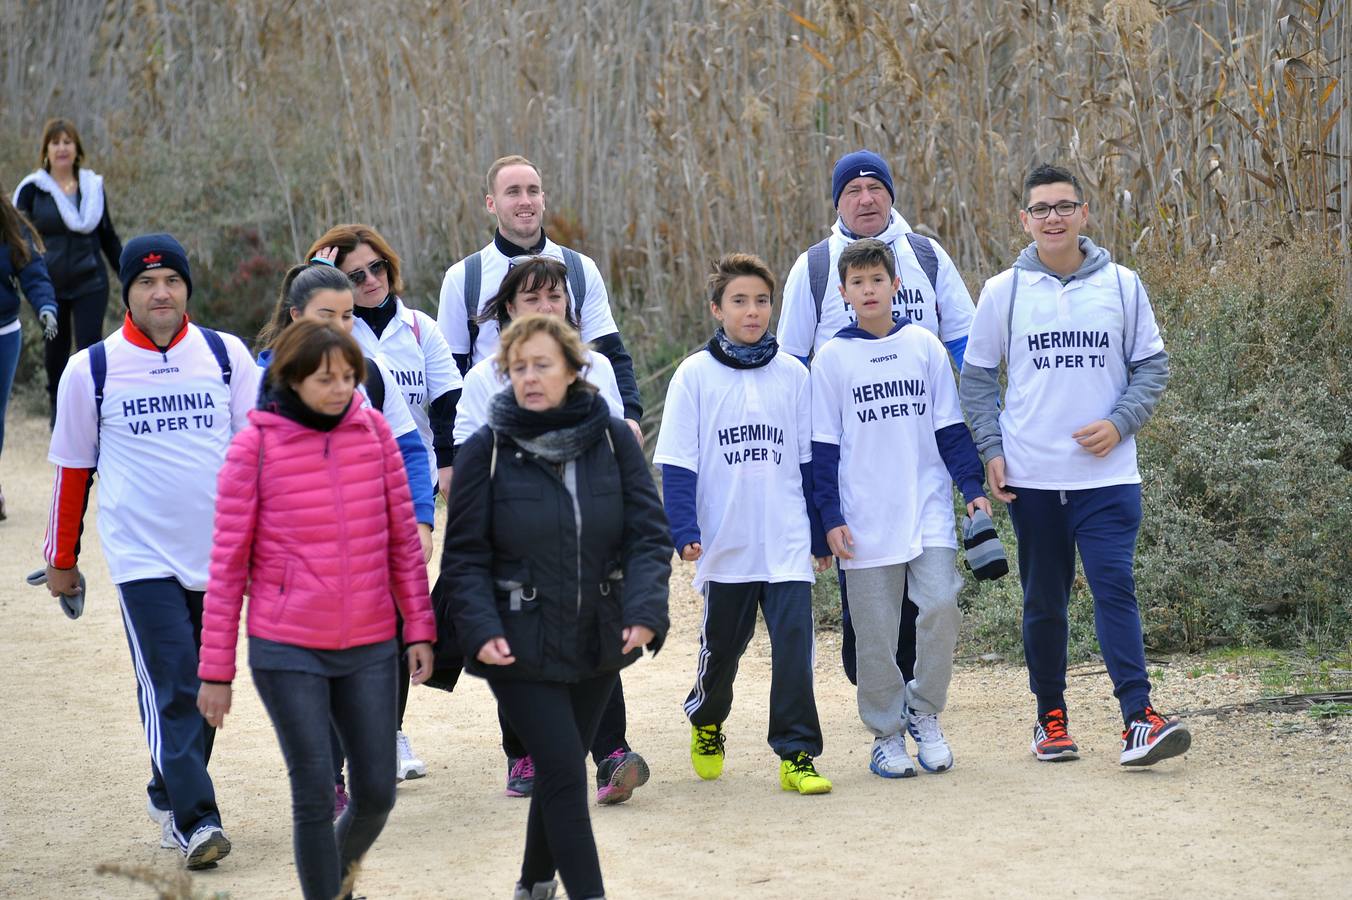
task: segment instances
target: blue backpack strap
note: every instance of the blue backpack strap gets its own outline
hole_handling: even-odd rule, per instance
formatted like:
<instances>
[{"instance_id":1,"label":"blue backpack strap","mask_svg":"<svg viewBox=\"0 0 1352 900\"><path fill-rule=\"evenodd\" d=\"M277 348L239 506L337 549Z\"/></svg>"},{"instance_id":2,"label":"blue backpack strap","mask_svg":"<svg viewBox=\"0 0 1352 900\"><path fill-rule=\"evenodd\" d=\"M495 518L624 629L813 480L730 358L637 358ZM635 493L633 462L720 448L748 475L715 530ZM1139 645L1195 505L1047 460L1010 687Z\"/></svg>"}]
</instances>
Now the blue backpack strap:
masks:
<instances>
[{"instance_id":1,"label":"blue backpack strap","mask_svg":"<svg viewBox=\"0 0 1352 900\"><path fill-rule=\"evenodd\" d=\"M581 312L587 289L586 276L581 257L577 252L569 248L561 247L563 258L567 273L568 287L573 296L574 306L573 310L576 323L581 327Z\"/></svg>"},{"instance_id":2,"label":"blue backpack strap","mask_svg":"<svg viewBox=\"0 0 1352 900\"><path fill-rule=\"evenodd\" d=\"M479 328L477 321L482 274L482 261L478 251L465 258L464 285L464 299L468 324L469 342L469 349L468 354L472 360L474 348Z\"/></svg>"},{"instance_id":3,"label":"blue backpack strap","mask_svg":"<svg viewBox=\"0 0 1352 900\"><path fill-rule=\"evenodd\" d=\"M826 287L829 276L830 258L829 237L811 246L807 252L808 262L808 274L809 284L814 303L816 321L820 323L822 316L822 309L826 291Z\"/></svg>"},{"instance_id":4,"label":"blue backpack strap","mask_svg":"<svg viewBox=\"0 0 1352 900\"><path fill-rule=\"evenodd\" d=\"M201 332L217 361L221 371L224 384L229 386L231 382L232 366L227 349L219 333L209 328L198 326Z\"/></svg>"},{"instance_id":5,"label":"blue backpack strap","mask_svg":"<svg viewBox=\"0 0 1352 900\"><path fill-rule=\"evenodd\" d=\"M102 340L89 346L89 354L91 374L93 382L96 417L96 435L101 434L101 416L107 373L107 366L106 349Z\"/></svg>"},{"instance_id":6,"label":"blue backpack strap","mask_svg":"<svg viewBox=\"0 0 1352 900\"><path fill-rule=\"evenodd\" d=\"M929 238L914 232L906 232L906 238L915 256L920 267L928 279L933 289L937 292L938 262L937 255Z\"/></svg>"}]
</instances>

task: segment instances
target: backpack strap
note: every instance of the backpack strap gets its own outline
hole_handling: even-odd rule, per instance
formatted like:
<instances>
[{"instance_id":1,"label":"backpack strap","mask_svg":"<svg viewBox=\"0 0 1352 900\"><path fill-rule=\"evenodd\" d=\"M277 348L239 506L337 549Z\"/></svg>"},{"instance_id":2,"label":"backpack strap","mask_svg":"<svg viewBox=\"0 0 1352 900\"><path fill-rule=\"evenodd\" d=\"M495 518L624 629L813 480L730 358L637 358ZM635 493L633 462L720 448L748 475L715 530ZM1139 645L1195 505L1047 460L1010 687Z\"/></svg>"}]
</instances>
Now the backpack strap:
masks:
<instances>
[{"instance_id":1,"label":"backpack strap","mask_svg":"<svg viewBox=\"0 0 1352 900\"><path fill-rule=\"evenodd\" d=\"M813 297L816 321L820 324L822 317L822 309L829 275L830 257L829 237L811 246L807 252L809 286Z\"/></svg>"},{"instance_id":2,"label":"backpack strap","mask_svg":"<svg viewBox=\"0 0 1352 900\"><path fill-rule=\"evenodd\" d=\"M587 290L586 275L580 254L568 247L560 247L562 253L567 275L568 287L573 296L573 310L576 323L581 327L581 313Z\"/></svg>"},{"instance_id":3,"label":"backpack strap","mask_svg":"<svg viewBox=\"0 0 1352 900\"><path fill-rule=\"evenodd\" d=\"M1011 361L1012 343L1012 325L1015 302L1019 284L1019 270L1015 268L1012 272L1012 281L1007 312L1006 331L1007 345L1005 354L1007 369Z\"/></svg>"},{"instance_id":4,"label":"backpack strap","mask_svg":"<svg viewBox=\"0 0 1352 900\"><path fill-rule=\"evenodd\" d=\"M1113 265L1117 279L1123 318L1123 338L1122 347L1124 367L1129 375L1133 356L1136 332L1135 325L1128 330L1128 321L1127 304L1122 282L1122 267L1114 263ZM1133 297L1133 306L1139 320L1139 301L1140 281L1138 276L1136 280L1136 287Z\"/></svg>"},{"instance_id":5,"label":"backpack strap","mask_svg":"<svg viewBox=\"0 0 1352 900\"><path fill-rule=\"evenodd\" d=\"M492 449L490 459L490 484L495 475L498 455L498 443L496 431L491 431Z\"/></svg>"},{"instance_id":6,"label":"backpack strap","mask_svg":"<svg viewBox=\"0 0 1352 900\"><path fill-rule=\"evenodd\" d=\"M412 314L412 328L415 338L415 340L421 348L421 337L420 320L416 310L409 310Z\"/></svg>"},{"instance_id":7,"label":"backpack strap","mask_svg":"<svg viewBox=\"0 0 1352 900\"><path fill-rule=\"evenodd\" d=\"M936 311L937 309L937 293L938 259L931 240L923 235L913 232L907 232L905 236L918 263L936 293Z\"/></svg>"},{"instance_id":8,"label":"backpack strap","mask_svg":"<svg viewBox=\"0 0 1352 900\"><path fill-rule=\"evenodd\" d=\"M366 377L364 381L364 386L369 400L373 408L383 413L385 398L385 386L383 376L375 360L366 356Z\"/></svg>"},{"instance_id":9,"label":"backpack strap","mask_svg":"<svg viewBox=\"0 0 1352 900\"><path fill-rule=\"evenodd\" d=\"M199 331L201 332L217 361L221 371L224 384L230 386L232 373L232 366L227 349L219 333L209 328L198 326Z\"/></svg>"},{"instance_id":10,"label":"backpack strap","mask_svg":"<svg viewBox=\"0 0 1352 900\"><path fill-rule=\"evenodd\" d=\"M479 328L477 319L482 276L482 259L478 251L465 258L464 279L464 299L468 326L469 342L468 356L472 359Z\"/></svg>"},{"instance_id":11,"label":"backpack strap","mask_svg":"<svg viewBox=\"0 0 1352 900\"><path fill-rule=\"evenodd\" d=\"M89 354L91 373L93 382L96 417L96 438L101 435L101 412L103 404L107 373L107 366L106 349L103 341L99 341L89 346Z\"/></svg>"}]
</instances>

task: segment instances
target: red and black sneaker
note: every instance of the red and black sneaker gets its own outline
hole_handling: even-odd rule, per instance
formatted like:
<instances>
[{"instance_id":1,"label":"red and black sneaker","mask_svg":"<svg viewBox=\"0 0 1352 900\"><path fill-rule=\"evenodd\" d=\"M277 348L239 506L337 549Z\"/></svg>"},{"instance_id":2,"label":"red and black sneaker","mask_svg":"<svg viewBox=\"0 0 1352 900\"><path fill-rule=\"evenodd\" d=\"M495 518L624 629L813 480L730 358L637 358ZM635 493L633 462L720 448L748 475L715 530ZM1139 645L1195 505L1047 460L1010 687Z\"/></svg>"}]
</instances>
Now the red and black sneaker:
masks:
<instances>
[{"instance_id":1,"label":"red and black sneaker","mask_svg":"<svg viewBox=\"0 0 1352 900\"><path fill-rule=\"evenodd\" d=\"M1152 707L1146 706L1142 712L1133 717L1122 734L1122 749L1119 763L1124 766L1149 766L1168 758L1183 754L1189 749L1191 741L1190 733L1177 717L1166 718L1157 713Z\"/></svg>"},{"instance_id":2,"label":"red and black sneaker","mask_svg":"<svg viewBox=\"0 0 1352 900\"><path fill-rule=\"evenodd\" d=\"M1078 759L1078 747L1067 731L1068 720L1065 710L1057 708L1049 711L1039 717L1034 729L1031 750L1038 760L1055 762Z\"/></svg>"}]
</instances>

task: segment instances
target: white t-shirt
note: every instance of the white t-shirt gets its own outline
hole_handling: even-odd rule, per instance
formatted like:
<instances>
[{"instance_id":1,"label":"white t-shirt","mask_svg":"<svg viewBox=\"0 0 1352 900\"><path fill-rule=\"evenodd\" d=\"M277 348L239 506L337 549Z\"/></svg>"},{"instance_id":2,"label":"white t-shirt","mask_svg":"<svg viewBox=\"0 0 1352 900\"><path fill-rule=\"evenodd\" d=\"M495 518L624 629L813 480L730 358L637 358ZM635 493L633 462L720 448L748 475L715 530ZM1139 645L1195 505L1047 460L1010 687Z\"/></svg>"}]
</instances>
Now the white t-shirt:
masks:
<instances>
[{"instance_id":1,"label":"white t-shirt","mask_svg":"<svg viewBox=\"0 0 1352 900\"><path fill-rule=\"evenodd\" d=\"M121 329L104 340L107 368L100 427L88 348L72 356L58 384L58 417L50 440L49 461L64 468L98 468L99 536L112 580L116 585L143 579L173 577L189 590L206 590L213 534L217 476L232 436L247 425L247 412L255 407L260 372L240 338L221 332L232 365L231 385L224 384L221 368L200 330L190 323L187 334L164 353L132 344Z\"/></svg>"},{"instance_id":2,"label":"white t-shirt","mask_svg":"<svg viewBox=\"0 0 1352 900\"><path fill-rule=\"evenodd\" d=\"M982 291L965 358L972 365L996 369L1003 358L1007 363L1008 385L1000 418L1007 483L1013 487L1066 490L1139 483L1134 436L1127 437L1101 460L1080 446L1071 434L1095 420L1107 418L1128 384L1124 353L1139 362L1165 349L1149 300L1137 274L1112 263L1083 278L1075 278L1064 286L1050 274L1010 268L987 281ZM1014 278L1019 278L1010 338L1009 302Z\"/></svg>"},{"instance_id":3,"label":"white t-shirt","mask_svg":"<svg viewBox=\"0 0 1352 900\"><path fill-rule=\"evenodd\" d=\"M938 259L937 291L921 268L905 234L912 230L894 209L891 224L878 238L892 247L902 285L893 299L894 318L906 316L947 343L967 336L974 314L973 302L961 276L944 248L934 241L930 242ZM816 354L840 329L857 323L857 317L839 292L838 262L841 253L855 239L845 236L838 220L829 237L830 261L819 323L809 281L807 251L798 257L785 282L782 308L776 332L781 349L800 357Z\"/></svg>"},{"instance_id":4,"label":"white t-shirt","mask_svg":"<svg viewBox=\"0 0 1352 900\"><path fill-rule=\"evenodd\" d=\"M489 407L493 396L511 384L509 378L498 373L493 359L485 359L472 367L465 375L463 391L458 405L454 429L454 443L457 447L488 422ZM597 388L613 415L618 418L624 418L623 405L610 361L602 354L588 350L589 363L583 373L583 378Z\"/></svg>"},{"instance_id":5,"label":"white t-shirt","mask_svg":"<svg viewBox=\"0 0 1352 900\"><path fill-rule=\"evenodd\" d=\"M388 368L399 390L404 396L428 455L432 484L437 484L437 466L427 408L431 401L450 391L462 388L463 380L452 355L434 320L425 314L405 306L400 298L396 297L396 313L378 338L368 324L360 318L354 319L352 334L366 355L372 356Z\"/></svg>"},{"instance_id":6,"label":"white t-shirt","mask_svg":"<svg viewBox=\"0 0 1352 900\"><path fill-rule=\"evenodd\" d=\"M677 466L697 473L696 508L703 554L697 563L694 584L698 590L708 581L727 583L813 581L808 513L802 489L800 465L811 460L811 387L806 367L783 351L763 367L738 370L720 363L707 351L699 351L680 364L669 385L654 463Z\"/></svg>"},{"instance_id":7,"label":"white t-shirt","mask_svg":"<svg viewBox=\"0 0 1352 900\"><path fill-rule=\"evenodd\" d=\"M817 355L811 368L813 441L840 445L839 484L842 514L853 536L855 559L841 561L842 568L866 568L905 563L919 556L925 547L956 548L952 482L937 446L935 431L964 421L946 349L930 331L910 324L883 339L834 338Z\"/></svg>"},{"instance_id":8,"label":"white t-shirt","mask_svg":"<svg viewBox=\"0 0 1352 900\"><path fill-rule=\"evenodd\" d=\"M441 290L437 322L448 345L455 354L465 354L471 349L464 294L465 260L460 260L447 270ZM580 330L583 341L588 343L618 331L612 312L606 288L598 268L590 257L580 254L587 286L581 312ZM501 253L493 241L478 252L482 268L477 309L481 312L497 292L508 271L509 258ZM475 364L495 353L498 342L498 327L495 321L480 323L470 363ZM559 245L547 238L541 255L563 260L563 253ZM570 309L576 308L571 287L567 287Z\"/></svg>"}]
</instances>

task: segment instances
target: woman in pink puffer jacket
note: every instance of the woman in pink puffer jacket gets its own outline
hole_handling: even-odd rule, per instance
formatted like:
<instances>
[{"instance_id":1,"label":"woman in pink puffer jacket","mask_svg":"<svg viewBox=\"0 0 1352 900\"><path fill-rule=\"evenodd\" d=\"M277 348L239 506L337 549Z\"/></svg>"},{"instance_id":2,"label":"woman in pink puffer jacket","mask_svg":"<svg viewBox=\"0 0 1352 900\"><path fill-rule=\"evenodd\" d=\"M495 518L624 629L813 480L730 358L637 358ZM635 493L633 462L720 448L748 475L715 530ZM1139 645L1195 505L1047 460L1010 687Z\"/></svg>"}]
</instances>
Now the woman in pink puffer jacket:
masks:
<instances>
[{"instance_id":1,"label":"woman in pink puffer jacket","mask_svg":"<svg viewBox=\"0 0 1352 900\"><path fill-rule=\"evenodd\" d=\"M250 413L251 426L234 437L219 477L214 543L203 617L199 707L207 722L219 727L230 706L242 596L248 594L249 661L253 679L278 735L291 779L296 866L305 898L336 898L345 876L377 838L395 801L396 603L415 685L430 675L436 628L429 600L427 576L401 454L383 417L351 401L365 366L360 349L351 337L321 322L297 322L277 339L259 408ZM351 803L334 825L330 720L339 732L350 766Z\"/></svg>"}]
</instances>

